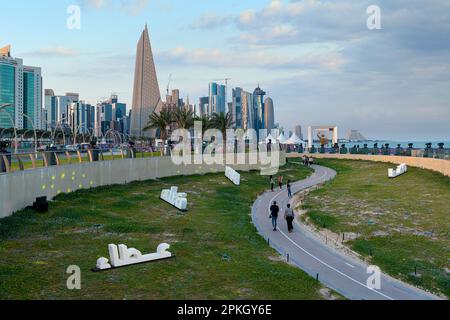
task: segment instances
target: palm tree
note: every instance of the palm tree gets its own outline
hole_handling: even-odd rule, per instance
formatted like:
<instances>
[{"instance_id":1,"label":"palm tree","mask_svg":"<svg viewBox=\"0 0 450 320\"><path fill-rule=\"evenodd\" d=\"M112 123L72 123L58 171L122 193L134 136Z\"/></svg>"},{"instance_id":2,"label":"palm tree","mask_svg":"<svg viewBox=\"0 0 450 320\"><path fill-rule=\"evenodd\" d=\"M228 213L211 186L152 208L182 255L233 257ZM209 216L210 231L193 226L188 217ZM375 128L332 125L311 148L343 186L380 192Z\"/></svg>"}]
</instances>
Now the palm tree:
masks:
<instances>
[{"instance_id":1,"label":"palm tree","mask_svg":"<svg viewBox=\"0 0 450 320\"><path fill-rule=\"evenodd\" d=\"M178 129L184 129L188 130L192 128L194 124L194 114L191 110L187 110L183 108L181 109L177 109L173 115L173 120L175 123Z\"/></svg>"},{"instance_id":2,"label":"palm tree","mask_svg":"<svg viewBox=\"0 0 450 320\"><path fill-rule=\"evenodd\" d=\"M212 123L211 117L205 114L200 117L196 117L195 120L195 121L202 122L202 130L203 134L205 132L212 127Z\"/></svg>"},{"instance_id":3,"label":"palm tree","mask_svg":"<svg viewBox=\"0 0 450 320\"><path fill-rule=\"evenodd\" d=\"M234 123L232 119L232 115L229 113L217 113L219 114L215 114L212 116L211 123L212 127L221 131L224 141L226 141L226 130L232 128L232 127Z\"/></svg>"},{"instance_id":4,"label":"palm tree","mask_svg":"<svg viewBox=\"0 0 450 320\"><path fill-rule=\"evenodd\" d=\"M168 110L162 110L159 114L155 112L153 113L149 116L149 120L146 127L145 126L144 131L147 131L153 129L157 129L159 132L159 138L165 141L167 140L167 136L168 134L167 129L171 124L173 121L172 113Z\"/></svg>"}]
</instances>

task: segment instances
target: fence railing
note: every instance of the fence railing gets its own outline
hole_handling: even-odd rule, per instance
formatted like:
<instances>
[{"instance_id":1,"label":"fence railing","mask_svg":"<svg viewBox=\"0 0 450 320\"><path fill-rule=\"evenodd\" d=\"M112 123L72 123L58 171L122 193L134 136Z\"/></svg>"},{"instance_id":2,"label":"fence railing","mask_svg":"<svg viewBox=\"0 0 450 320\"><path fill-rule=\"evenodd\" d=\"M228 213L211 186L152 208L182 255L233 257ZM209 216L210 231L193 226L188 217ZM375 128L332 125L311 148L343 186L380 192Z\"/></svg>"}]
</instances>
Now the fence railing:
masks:
<instances>
[{"instance_id":1,"label":"fence railing","mask_svg":"<svg viewBox=\"0 0 450 320\"><path fill-rule=\"evenodd\" d=\"M143 158L161 156L163 152L159 147L151 150L147 149L125 148L111 148L109 149L92 149L71 151L65 150L54 150L34 152L15 153L5 152L0 152L0 174L5 174L17 171L21 171L46 167L67 165L79 163L83 163L101 161L111 161L129 158Z\"/></svg>"},{"instance_id":2,"label":"fence railing","mask_svg":"<svg viewBox=\"0 0 450 320\"><path fill-rule=\"evenodd\" d=\"M417 149L407 148L362 148L364 147L358 148L354 147L350 148L341 147L337 148L320 148L313 147L313 148L290 147L285 151L288 153L296 152L309 154L313 156L315 154L350 154L359 155L402 156L411 157L430 158L439 159L450 160L450 149L442 148Z\"/></svg>"}]
</instances>

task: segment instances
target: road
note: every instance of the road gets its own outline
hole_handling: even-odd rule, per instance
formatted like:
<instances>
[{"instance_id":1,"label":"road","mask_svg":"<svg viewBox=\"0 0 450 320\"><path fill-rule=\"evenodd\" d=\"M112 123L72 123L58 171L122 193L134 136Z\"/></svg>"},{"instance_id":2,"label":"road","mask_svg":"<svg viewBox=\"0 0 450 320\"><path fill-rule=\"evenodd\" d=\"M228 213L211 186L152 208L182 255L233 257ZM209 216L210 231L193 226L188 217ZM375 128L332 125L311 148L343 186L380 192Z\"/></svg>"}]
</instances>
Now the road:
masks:
<instances>
[{"instance_id":1,"label":"road","mask_svg":"<svg viewBox=\"0 0 450 320\"><path fill-rule=\"evenodd\" d=\"M272 247L285 257L289 256L289 263L298 267L313 277L318 278L321 283L348 298L354 300L422 300L439 299L438 297L403 282L397 280L385 274L381 274L379 290L368 288L367 281L372 274L368 273L368 265L361 261L350 257L325 244L311 231L304 226L296 219L293 233L289 234L284 217L284 210L289 200L286 188L282 191L272 192L268 191L259 197L252 207L252 220L261 236L265 238ZM333 179L336 175L336 171L320 166L313 166L314 174L306 179L292 184L292 190L294 194ZM269 217L269 206L276 200L281 209L278 230L274 232Z\"/></svg>"}]
</instances>

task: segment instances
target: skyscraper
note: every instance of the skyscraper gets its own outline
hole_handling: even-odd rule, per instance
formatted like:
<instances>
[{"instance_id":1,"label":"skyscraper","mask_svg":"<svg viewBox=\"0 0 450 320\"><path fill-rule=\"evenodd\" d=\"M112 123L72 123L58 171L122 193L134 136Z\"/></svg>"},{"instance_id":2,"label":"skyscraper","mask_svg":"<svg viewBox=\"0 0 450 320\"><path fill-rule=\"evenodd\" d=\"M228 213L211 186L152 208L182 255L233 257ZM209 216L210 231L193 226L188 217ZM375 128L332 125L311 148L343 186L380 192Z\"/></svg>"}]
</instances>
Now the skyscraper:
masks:
<instances>
[{"instance_id":1,"label":"skyscraper","mask_svg":"<svg viewBox=\"0 0 450 320\"><path fill-rule=\"evenodd\" d=\"M207 115L209 114L209 97L200 97L199 100L199 110L200 116Z\"/></svg>"},{"instance_id":2,"label":"skyscraper","mask_svg":"<svg viewBox=\"0 0 450 320\"><path fill-rule=\"evenodd\" d=\"M149 116L154 112L159 113L162 107L162 103L152 51L150 41L148 29L146 25L144 30L137 45L136 60L134 85L132 107L130 134L135 137L148 136L146 137L154 136L154 132L148 131L144 132L144 128L146 127L149 120Z\"/></svg>"},{"instance_id":3,"label":"skyscraper","mask_svg":"<svg viewBox=\"0 0 450 320\"><path fill-rule=\"evenodd\" d=\"M295 128L295 132L296 136L302 140L303 140L302 126L301 125L297 125Z\"/></svg>"},{"instance_id":4,"label":"skyscraper","mask_svg":"<svg viewBox=\"0 0 450 320\"><path fill-rule=\"evenodd\" d=\"M273 129L275 128L275 120L274 109L273 100L269 97L267 97L264 102L265 108L265 120L266 130L267 128L269 132Z\"/></svg>"},{"instance_id":5,"label":"skyscraper","mask_svg":"<svg viewBox=\"0 0 450 320\"><path fill-rule=\"evenodd\" d=\"M264 96L267 94L258 86L254 91L253 96L253 100L256 117L255 118L255 123L254 128L258 133L259 135L259 131L260 129L264 129L266 128L265 119L265 113Z\"/></svg>"},{"instance_id":6,"label":"skyscraper","mask_svg":"<svg viewBox=\"0 0 450 320\"><path fill-rule=\"evenodd\" d=\"M244 91L241 92L242 102L242 118L243 128L245 131L249 129L254 129L255 121L255 116L256 118L253 100L253 96L251 93Z\"/></svg>"},{"instance_id":7,"label":"skyscraper","mask_svg":"<svg viewBox=\"0 0 450 320\"><path fill-rule=\"evenodd\" d=\"M232 102L230 110L229 110L232 116L233 121L235 129L236 128L243 128L243 120L242 99L242 92L243 92L242 88L239 88L239 87L232 90Z\"/></svg>"},{"instance_id":8,"label":"skyscraper","mask_svg":"<svg viewBox=\"0 0 450 320\"><path fill-rule=\"evenodd\" d=\"M0 49L0 105L6 104L9 105L1 110L0 115L0 128L9 128L14 126L18 129L42 129L42 117L43 113L42 106L42 82L41 69L37 67L24 66L22 59L11 57L10 46L8 46Z\"/></svg>"},{"instance_id":9,"label":"skyscraper","mask_svg":"<svg viewBox=\"0 0 450 320\"><path fill-rule=\"evenodd\" d=\"M209 86L209 115L222 113L226 113L226 89L225 85L220 85L214 82L212 82Z\"/></svg>"}]
</instances>

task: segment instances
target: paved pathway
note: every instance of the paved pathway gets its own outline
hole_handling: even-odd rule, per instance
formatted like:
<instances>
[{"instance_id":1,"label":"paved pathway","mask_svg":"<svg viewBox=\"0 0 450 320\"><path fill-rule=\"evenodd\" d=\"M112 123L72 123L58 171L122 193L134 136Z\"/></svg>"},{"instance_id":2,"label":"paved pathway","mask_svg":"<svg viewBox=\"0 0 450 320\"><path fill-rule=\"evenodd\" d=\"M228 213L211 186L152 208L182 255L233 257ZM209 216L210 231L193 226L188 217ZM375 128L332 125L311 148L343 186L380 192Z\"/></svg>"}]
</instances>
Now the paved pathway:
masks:
<instances>
[{"instance_id":1,"label":"paved pathway","mask_svg":"<svg viewBox=\"0 0 450 320\"><path fill-rule=\"evenodd\" d=\"M381 290L370 289L366 284L368 277L367 269L368 265L361 261L349 257L322 242L315 234L297 221L294 225L295 230L292 234L288 233L286 223L284 219L284 209L289 201L286 188L282 191L272 192L268 191L258 198L252 208L252 219L259 232L269 243L275 249L286 258L289 253L289 262L303 270L315 278L318 276L320 282L350 299L359 300L410 300L439 299L437 297L386 275L382 273L381 280ZM306 189L330 180L336 176L336 171L320 166L313 166L315 173L310 177L292 185L292 190L294 194ZM269 217L269 208L273 201L277 201L281 208L278 231L274 232Z\"/></svg>"}]
</instances>

